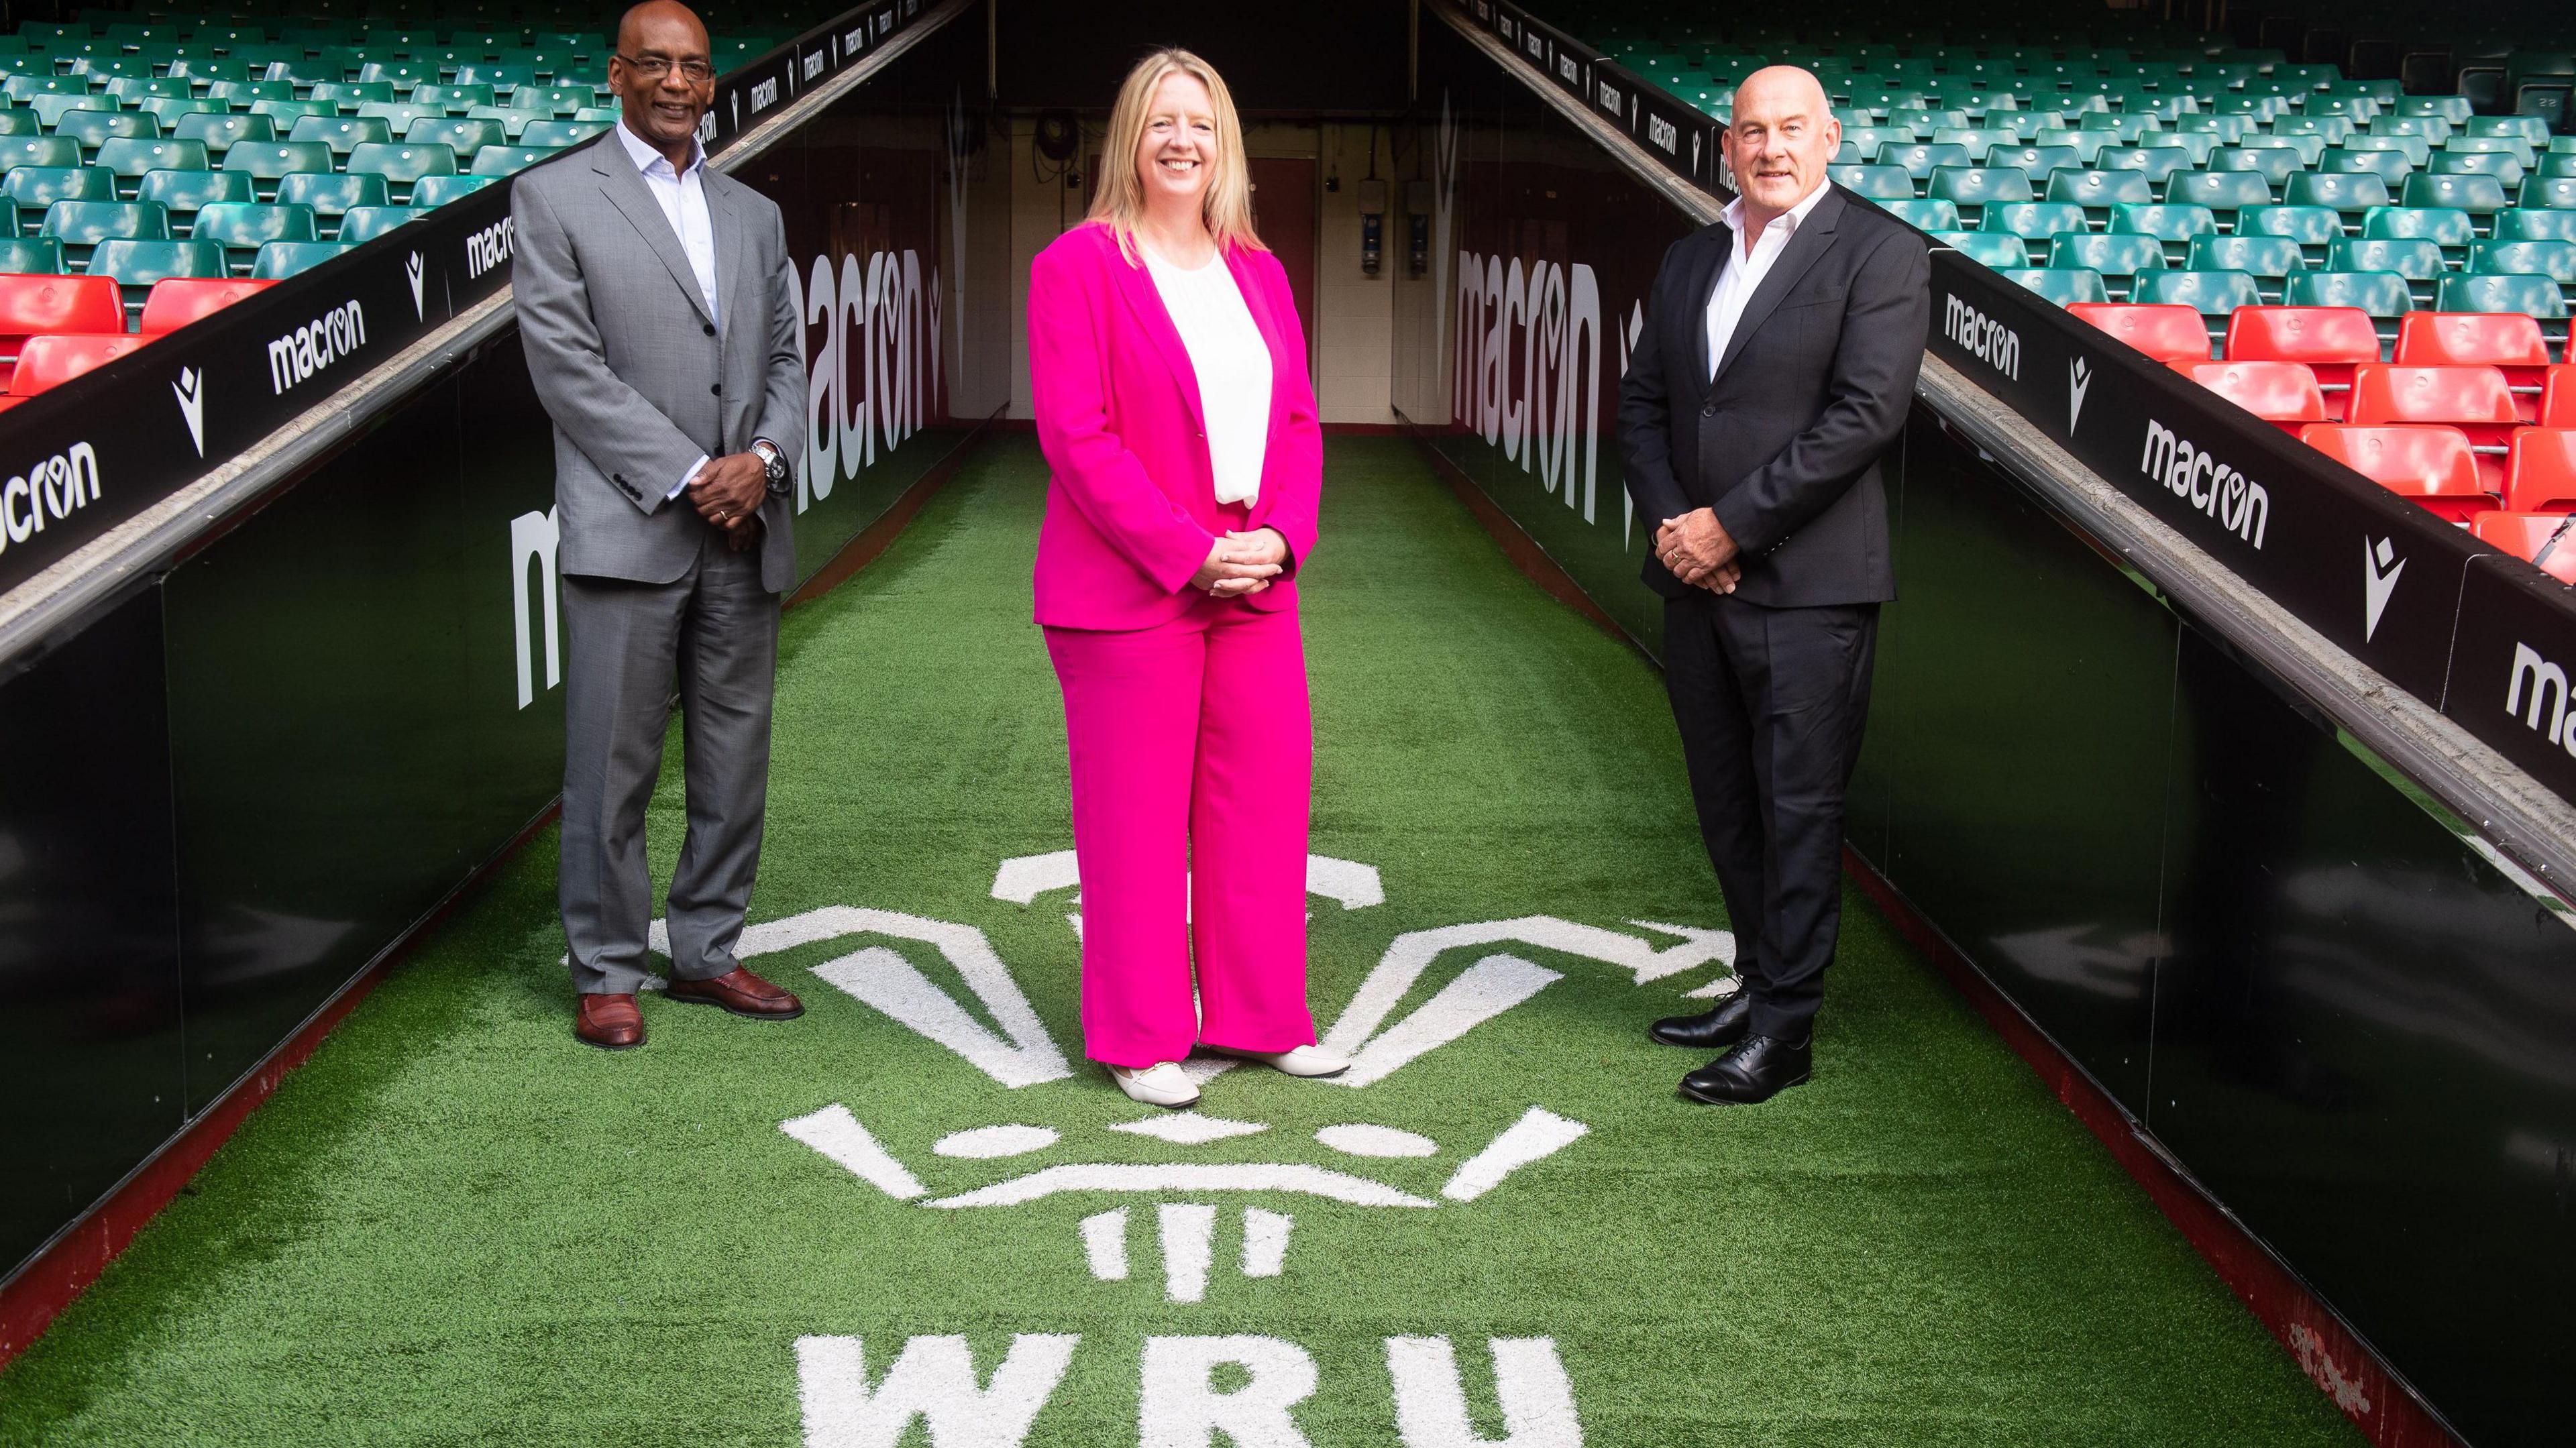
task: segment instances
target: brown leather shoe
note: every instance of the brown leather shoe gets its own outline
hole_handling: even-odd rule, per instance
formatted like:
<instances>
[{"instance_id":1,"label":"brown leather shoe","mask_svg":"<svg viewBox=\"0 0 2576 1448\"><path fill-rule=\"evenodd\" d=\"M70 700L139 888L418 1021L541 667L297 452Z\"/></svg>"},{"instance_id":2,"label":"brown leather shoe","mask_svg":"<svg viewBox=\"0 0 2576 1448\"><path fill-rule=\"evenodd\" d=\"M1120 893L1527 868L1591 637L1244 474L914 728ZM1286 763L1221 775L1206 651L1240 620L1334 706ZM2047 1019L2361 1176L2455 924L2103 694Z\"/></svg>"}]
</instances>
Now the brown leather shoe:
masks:
<instances>
[{"instance_id":1,"label":"brown leather shoe","mask_svg":"<svg viewBox=\"0 0 2576 1448\"><path fill-rule=\"evenodd\" d=\"M805 1009L797 997L738 966L723 976L702 980L670 979L666 993L670 1000L718 1005L735 1015L759 1019L784 1020L800 1017Z\"/></svg>"},{"instance_id":2,"label":"brown leather shoe","mask_svg":"<svg viewBox=\"0 0 2576 1448\"><path fill-rule=\"evenodd\" d=\"M644 1027L634 994L586 994L579 995L576 1017L576 1036L584 1042L603 1049L621 1050L641 1046L645 1041Z\"/></svg>"}]
</instances>

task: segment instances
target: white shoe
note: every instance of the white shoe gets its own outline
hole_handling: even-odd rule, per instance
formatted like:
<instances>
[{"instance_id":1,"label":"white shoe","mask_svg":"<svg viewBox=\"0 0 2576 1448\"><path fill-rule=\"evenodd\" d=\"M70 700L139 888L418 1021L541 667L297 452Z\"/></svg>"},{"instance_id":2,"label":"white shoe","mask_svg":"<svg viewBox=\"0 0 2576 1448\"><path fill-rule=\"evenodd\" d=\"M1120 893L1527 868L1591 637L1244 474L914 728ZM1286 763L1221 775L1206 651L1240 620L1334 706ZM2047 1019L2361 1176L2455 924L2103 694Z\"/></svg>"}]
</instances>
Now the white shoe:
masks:
<instances>
[{"instance_id":1,"label":"white shoe","mask_svg":"<svg viewBox=\"0 0 2576 1448\"><path fill-rule=\"evenodd\" d=\"M1109 1065L1107 1069L1113 1080L1128 1097L1139 1102L1170 1108L1181 1108L1196 1104L1201 1093L1175 1062L1165 1061L1140 1070Z\"/></svg>"},{"instance_id":2,"label":"white shoe","mask_svg":"<svg viewBox=\"0 0 2576 1448\"><path fill-rule=\"evenodd\" d=\"M1235 1056L1264 1064L1291 1076L1305 1078L1330 1077L1346 1072L1351 1063L1349 1058L1316 1045L1301 1045L1287 1052L1271 1053L1232 1050L1228 1048L1211 1048Z\"/></svg>"}]
</instances>

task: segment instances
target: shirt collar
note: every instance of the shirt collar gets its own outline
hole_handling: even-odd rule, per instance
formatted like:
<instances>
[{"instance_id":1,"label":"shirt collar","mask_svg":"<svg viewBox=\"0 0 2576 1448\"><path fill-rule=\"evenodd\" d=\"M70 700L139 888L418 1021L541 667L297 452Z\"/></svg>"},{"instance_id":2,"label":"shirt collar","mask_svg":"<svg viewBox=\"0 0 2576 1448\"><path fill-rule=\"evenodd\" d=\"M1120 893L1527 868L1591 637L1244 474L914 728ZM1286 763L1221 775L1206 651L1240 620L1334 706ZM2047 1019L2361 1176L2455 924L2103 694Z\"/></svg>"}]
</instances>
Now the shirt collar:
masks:
<instances>
[{"instance_id":1,"label":"shirt collar","mask_svg":"<svg viewBox=\"0 0 2576 1448\"><path fill-rule=\"evenodd\" d=\"M1805 197L1771 224L1793 234L1820 202L1830 187L1820 184ZM1739 196L1727 204L1721 214L1721 219L1731 231L1741 233L1742 227L1743 199Z\"/></svg>"},{"instance_id":2,"label":"shirt collar","mask_svg":"<svg viewBox=\"0 0 2576 1448\"><path fill-rule=\"evenodd\" d=\"M630 158L640 171L650 172L656 164L669 168L668 158L634 132L622 118L612 127ZM691 157L689 165L681 171L697 170L705 163L705 153L702 144L694 135L691 140Z\"/></svg>"}]
</instances>

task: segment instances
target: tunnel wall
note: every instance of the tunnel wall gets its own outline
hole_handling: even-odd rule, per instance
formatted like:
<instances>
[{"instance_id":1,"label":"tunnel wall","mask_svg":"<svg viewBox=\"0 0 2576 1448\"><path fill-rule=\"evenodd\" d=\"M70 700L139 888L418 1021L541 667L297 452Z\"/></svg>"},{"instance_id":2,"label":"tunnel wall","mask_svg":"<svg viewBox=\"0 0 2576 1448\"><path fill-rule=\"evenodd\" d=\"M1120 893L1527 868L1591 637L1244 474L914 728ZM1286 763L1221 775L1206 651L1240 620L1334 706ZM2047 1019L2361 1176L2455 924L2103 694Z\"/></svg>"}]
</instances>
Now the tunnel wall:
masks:
<instances>
[{"instance_id":1,"label":"tunnel wall","mask_svg":"<svg viewBox=\"0 0 2576 1448\"><path fill-rule=\"evenodd\" d=\"M2564 1249L2576 1169L2576 947L2566 908L2415 785L2327 721L2320 710L2151 587L1918 399L1888 467L1900 599L1885 610L1869 734L1847 821L1850 845L2128 1117L2129 1126L2233 1217L2472 1442L2541 1442L2564 1420L2555 1395L2576 1324L2576 1259ZM1650 525L1632 515L1619 482L1613 416L1617 379L1663 249L1699 223L1485 54L1425 17L1416 133L1423 262L1398 273L1395 404L1425 438L1530 535L1646 650L1659 649L1661 603L1636 580ZM2393 1404L2358 1390L2362 1367L2296 1327L2281 1332L2306 1369L2379 1440Z\"/></svg>"},{"instance_id":2,"label":"tunnel wall","mask_svg":"<svg viewBox=\"0 0 2576 1448\"><path fill-rule=\"evenodd\" d=\"M11 660L0 688L0 731L17 761L0 801L0 985L0 1258L11 1281L542 816L560 789L564 724L550 430L511 327L406 396L339 448L153 572ZM726 140L738 129L726 100L767 77L790 100L789 71L817 84L912 23L940 27L733 172L783 207L813 379L795 517L799 578L811 575L953 451L1008 397L1006 172L987 147L982 12L969 5L957 23L915 1L862 8L725 82ZM125 388L153 405L150 428L176 433L160 376L129 367L75 416L96 419ZM507 214L478 195L493 215L387 237L438 256ZM308 292L385 284L388 278L326 268L290 284ZM444 295L432 264L425 326L440 325L478 298ZM380 249L399 310L414 321L399 252ZM507 281L506 230L482 258ZM0 1360L23 1345L1 1313Z\"/></svg>"}]
</instances>

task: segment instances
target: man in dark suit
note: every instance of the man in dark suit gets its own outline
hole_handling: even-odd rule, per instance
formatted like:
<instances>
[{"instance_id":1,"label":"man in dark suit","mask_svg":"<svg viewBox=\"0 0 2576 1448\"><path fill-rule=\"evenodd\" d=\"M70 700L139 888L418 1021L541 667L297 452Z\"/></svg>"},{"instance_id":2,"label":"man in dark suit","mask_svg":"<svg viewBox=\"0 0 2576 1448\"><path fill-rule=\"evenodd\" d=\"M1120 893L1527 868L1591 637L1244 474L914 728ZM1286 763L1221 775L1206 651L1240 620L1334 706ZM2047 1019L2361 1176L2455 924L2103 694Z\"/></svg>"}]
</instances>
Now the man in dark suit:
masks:
<instances>
[{"instance_id":1,"label":"man in dark suit","mask_svg":"<svg viewBox=\"0 0 2576 1448\"><path fill-rule=\"evenodd\" d=\"M1929 325L1928 255L1919 235L1826 184L1841 130L1814 75L1785 65L1757 71L1738 88L1722 147L1740 191L1719 222L1676 242L1664 256L1622 385L1618 424L1626 482L1640 512L1659 522L1644 580L1665 598L1666 677L1702 831L1737 937L1740 990L1708 1013L1656 1022L1656 1040L1725 1054L1682 1080L1683 1093L1710 1103L1757 1103L1810 1076L1811 1027L1838 932L1843 801L1866 719L1878 606L1895 595L1879 461L1904 424Z\"/></svg>"}]
</instances>

